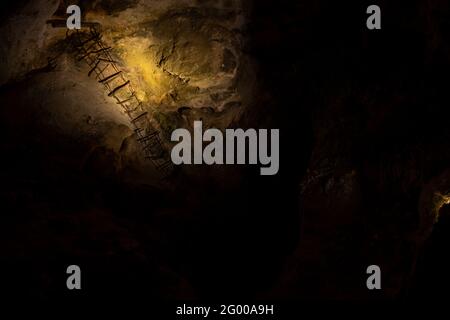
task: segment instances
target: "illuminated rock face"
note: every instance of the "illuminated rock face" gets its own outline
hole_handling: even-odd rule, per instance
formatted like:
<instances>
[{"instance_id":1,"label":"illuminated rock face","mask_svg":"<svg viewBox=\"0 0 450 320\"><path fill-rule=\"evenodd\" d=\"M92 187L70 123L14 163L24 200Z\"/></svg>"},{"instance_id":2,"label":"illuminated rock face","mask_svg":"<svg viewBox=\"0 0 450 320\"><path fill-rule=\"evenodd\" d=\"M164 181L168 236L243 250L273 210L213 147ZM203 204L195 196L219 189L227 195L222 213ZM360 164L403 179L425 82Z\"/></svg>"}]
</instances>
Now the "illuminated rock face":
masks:
<instances>
[{"instance_id":1,"label":"illuminated rock face","mask_svg":"<svg viewBox=\"0 0 450 320\"><path fill-rule=\"evenodd\" d=\"M104 93L102 88L93 77L88 77L89 69L83 61L77 61L66 39L66 27L56 28L45 22L50 19L65 19L68 4L78 4L81 8L83 22L95 22L100 24L104 43L112 48L120 68L133 85L139 99L150 116L159 125L162 140L169 141L171 132L177 128L190 128L195 120L202 120L205 127L228 128L232 121L238 120L246 106L243 102L242 87L246 91L245 95L250 97L254 78L250 61L242 52L246 39L242 36L245 23L245 11L240 0L230 1L162 1L158 0L100 1L59 1L41 0L24 3L13 17L1 25L0 48L3 57L0 63L0 84L19 83L21 94L16 96L16 110L25 110L34 114L32 118L38 128L50 128L62 135L72 137L85 142L87 151L93 148L105 148L121 154L118 167L123 168L128 166L151 172L151 168L142 162L139 148L136 144L129 121L118 105ZM50 57L54 58L54 68L47 64Z\"/></svg>"},{"instance_id":2,"label":"illuminated rock face","mask_svg":"<svg viewBox=\"0 0 450 320\"><path fill-rule=\"evenodd\" d=\"M161 125L164 137L168 138L175 128L190 127L195 120L202 120L207 127L227 128L232 121L237 121L245 108L244 96L251 96L255 80L252 63L242 50L246 43L244 35L246 10L241 0L216 1L131 0L127 1L102 0L98 1L78 1L82 11L82 21L98 22L101 26L104 41L114 49L122 69L133 83L139 97L145 104L151 114ZM0 82L17 81L31 71L45 66L48 57L59 56L65 49L65 28L52 28L46 21L52 18L64 18L68 2L39 0L19 9L20 16L6 23L2 28L1 52L4 57L1 64ZM62 63L69 77L78 78L79 65L75 65L63 54L63 61L55 61L59 67Z\"/></svg>"},{"instance_id":3,"label":"illuminated rock face","mask_svg":"<svg viewBox=\"0 0 450 320\"><path fill-rule=\"evenodd\" d=\"M240 73L251 73L251 65L244 62L242 51L245 40L241 35L245 20L241 1L164 1L143 0L139 1L128 1L129 8L120 11L112 4L116 1L108 1L108 7L102 0L86 8L85 20L100 22L105 41L116 49L117 54L135 87L141 100L145 102L149 110L159 122L166 137L177 127L188 127L193 121L202 119L208 126L226 128L237 118L243 108L241 93L239 89Z\"/></svg>"}]
</instances>

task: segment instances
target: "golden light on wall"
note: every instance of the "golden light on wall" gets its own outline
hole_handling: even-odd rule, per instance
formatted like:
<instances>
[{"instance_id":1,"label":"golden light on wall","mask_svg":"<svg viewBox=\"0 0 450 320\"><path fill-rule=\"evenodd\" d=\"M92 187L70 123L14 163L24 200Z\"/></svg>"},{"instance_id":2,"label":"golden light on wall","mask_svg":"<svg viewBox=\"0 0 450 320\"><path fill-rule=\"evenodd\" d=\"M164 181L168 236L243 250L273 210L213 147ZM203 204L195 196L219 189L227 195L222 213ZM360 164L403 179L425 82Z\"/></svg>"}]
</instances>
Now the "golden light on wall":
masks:
<instances>
[{"instance_id":1,"label":"golden light on wall","mask_svg":"<svg viewBox=\"0 0 450 320\"><path fill-rule=\"evenodd\" d=\"M435 193L434 196L433 200L434 204L434 210L435 218L434 223L436 223L439 219L440 215L440 211L443 206L446 205L450 204L450 194L444 195L443 195L440 193Z\"/></svg>"},{"instance_id":2,"label":"golden light on wall","mask_svg":"<svg viewBox=\"0 0 450 320\"><path fill-rule=\"evenodd\" d=\"M150 38L136 37L127 37L122 39L117 43L118 51L127 69L130 76L136 84L136 90L139 98L143 101L147 101L155 103L160 103L162 99L176 87L176 83L171 78L164 70L158 66L158 62L154 54L153 54L148 50L152 44Z\"/></svg>"}]
</instances>

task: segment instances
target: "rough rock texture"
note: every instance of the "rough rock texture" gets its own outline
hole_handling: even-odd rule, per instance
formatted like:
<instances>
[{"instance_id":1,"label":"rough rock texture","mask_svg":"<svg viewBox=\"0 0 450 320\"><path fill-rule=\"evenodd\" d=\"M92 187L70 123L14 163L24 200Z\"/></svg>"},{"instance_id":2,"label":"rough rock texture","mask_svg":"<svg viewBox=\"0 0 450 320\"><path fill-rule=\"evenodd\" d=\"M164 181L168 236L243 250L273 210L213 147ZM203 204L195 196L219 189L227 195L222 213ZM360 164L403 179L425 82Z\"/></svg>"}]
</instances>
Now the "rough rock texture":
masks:
<instances>
[{"instance_id":1,"label":"rough rock texture","mask_svg":"<svg viewBox=\"0 0 450 320\"><path fill-rule=\"evenodd\" d=\"M105 41L114 46L116 57L138 89L139 97L161 127L166 138L175 127L190 127L193 121L203 119L206 127L281 128L280 173L273 177L261 177L255 167L194 167L192 175L179 176L172 191L156 187L154 170L142 158L127 119L94 79L87 77L88 68L74 59L64 40L65 31L45 24L46 19L62 17L69 1L15 1L1 26L0 111L2 187L0 191L2 222L0 264L9 276L3 284L13 296L54 301L66 297L64 267L77 261L87 273L87 299L102 297L109 302L153 297L218 299L261 298L343 299L355 300L444 297L448 286L449 175L450 151L448 76L450 72L448 20L450 12L448 1L379 1L379 5L390 14L383 16L383 29L380 33L369 33L361 24L365 6L326 0L310 2L154 0L126 1L79 1L85 21L99 22ZM382 292L369 292L365 287L367 265L378 264L382 271Z\"/></svg>"},{"instance_id":2,"label":"rough rock texture","mask_svg":"<svg viewBox=\"0 0 450 320\"><path fill-rule=\"evenodd\" d=\"M244 108L242 95L247 95L247 102L252 94L251 79L252 64L242 55L244 14L240 1L211 2L179 1L150 1L80 1L84 22L99 22L104 42L111 46L121 68L132 82L139 98L161 128L163 138L170 139L171 132L176 128L183 127L190 128L194 120L203 120L206 127L226 128L239 118ZM75 61L69 45L65 40L65 28L54 28L45 21L52 19L65 18L66 2L41 0L24 4L16 15L12 15L2 27L1 51L2 57L0 83L17 83L26 79L39 82L40 86L32 88L31 95L24 94L18 103L33 108L40 114L39 121L50 123L64 133L78 138L84 134L88 139L94 134L108 136L116 153L123 140L131 135L130 131L122 130L122 135L115 137L110 132L111 127L127 126L126 116L120 114L120 108L102 92L101 86L87 77L88 67ZM241 79L245 80L245 89L241 89ZM106 128L102 123L110 123ZM62 105L67 106L60 112ZM112 146L101 144L107 148ZM240 76L245 71L245 77Z\"/></svg>"},{"instance_id":3,"label":"rough rock texture","mask_svg":"<svg viewBox=\"0 0 450 320\"><path fill-rule=\"evenodd\" d=\"M159 179L150 163L144 160L127 118L96 81L88 76L88 67L76 60L65 38L65 28L53 28L45 21L64 17L68 1L41 1L16 2L1 27L0 49L2 58L0 66L1 125L3 153L11 155L2 160L2 176L7 187L0 192L7 213L3 218L10 229L2 234L2 244L10 244L3 252L1 263L7 272L16 274L27 265L36 267L34 275L27 279L13 276L8 283L14 297L16 293L28 298L53 299L58 296L58 279L54 277L55 271L73 258L88 266L87 278L97 279L88 286L89 292L114 299L115 295L108 288L108 279L118 279L117 289L134 287L137 291L129 296L139 298L139 291L148 290L150 295L173 297L193 297L193 290L184 277L180 262L175 269L164 262L174 258L163 252L173 250L177 230L160 232L173 224L170 211L176 212L177 229L184 200L167 208L167 195L151 186L159 183ZM101 24L104 40L112 46L121 66L136 87L140 98L168 137L175 127L189 127L194 120L203 119L207 124L225 128L239 116L242 108L239 87L239 73L250 67L241 61L243 14L239 1L212 2L180 1L80 1L84 21L93 21ZM141 223L131 222L130 216L140 217ZM163 217L155 220L153 214L157 210ZM123 273L123 269L131 266L133 271ZM114 199L114 206L104 205Z\"/></svg>"},{"instance_id":4,"label":"rough rock texture","mask_svg":"<svg viewBox=\"0 0 450 320\"><path fill-rule=\"evenodd\" d=\"M86 7L86 20L100 22L106 43L114 43L118 57L122 61L124 69L136 85L139 97L147 104L149 109L160 123L167 137L175 127L191 127L192 114L197 120L201 118L207 125L222 128L228 127L234 119L238 119L240 113L246 106L241 106L243 94L251 95L251 87L246 83L247 90L241 93L240 84L243 72L252 72L252 66L242 53L245 39L242 35L245 15L240 1L191 2L187 1L139 1L130 3L128 9L118 12L114 9L96 10L102 3ZM183 109L183 117L178 111Z\"/></svg>"}]
</instances>

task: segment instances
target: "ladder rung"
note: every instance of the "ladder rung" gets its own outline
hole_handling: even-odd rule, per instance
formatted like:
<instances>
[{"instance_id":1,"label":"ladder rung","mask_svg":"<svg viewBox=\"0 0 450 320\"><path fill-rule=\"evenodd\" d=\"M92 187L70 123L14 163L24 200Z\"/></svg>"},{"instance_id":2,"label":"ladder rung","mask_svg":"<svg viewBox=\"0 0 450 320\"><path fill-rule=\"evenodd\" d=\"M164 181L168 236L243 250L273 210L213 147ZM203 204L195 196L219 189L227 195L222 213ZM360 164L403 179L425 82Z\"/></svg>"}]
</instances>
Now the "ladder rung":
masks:
<instances>
[{"instance_id":1,"label":"ladder rung","mask_svg":"<svg viewBox=\"0 0 450 320\"><path fill-rule=\"evenodd\" d=\"M120 71L117 72L108 76L103 79L102 79L97 82L101 83L105 82L117 76L122 72Z\"/></svg>"},{"instance_id":2,"label":"ladder rung","mask_svg":"<svg viewBox=\"0 0 450 320\"><path fill-rule=\"evenodd\" d=\"M94 54L97 53L98 53L112 49L111 47L105 47L107 48L102 48L95 51L90 52Z\"/></svg>"},{"instance_id":3,"label":"ladder rung","mask_svg":"<svg viewBox=\"0 0 450 320\"><path fill-rule=\"evenodd\" d=\"M97 61L92 69L89 71L88 76L90 77L92 73L93 71L94 73L94 71L98 66L100 62L100 61L97 60Z\"/></svg>"},{"instance_id":4,"label":"ladder rung","mask_svg":"<svg viewBox=\"0 0 450 320\"><path fill-rule=\"evenodd\" d=\"M112 90L108 95L108 96L112 96L113 95L118 91L129 84L130 82L130 80L127 80L126 82L121 85L120 85Z\"/></svg>"},{"instance_id":5,"label":"ladder rung","mask_svg":"<svg viewBox=\"0 0 450 320\"><path fill-rule=\"evenodd\" d=\"M109 66L111 64L107 64L104 68L100 70L99 75L103 73Z\"/></svg>"},{"instance_id":6,"label":"ladder rung","mask_svg":"<svg viewBox=\"0 0 450 320\"><path fill-rule=\"evenodd\" d=\"M156 131L154 132L153 132L148 135L137 139L138 141L142 142L146 142L151 140L155 138L158 134L158 132ZM159 141L156 142L160 143L159 142ZM157 138L155 139L157 140ZM148 147L147 145L146 147Z\"/></svg>"},{"instance_id":7,"label":"ladder rung","mask_svg":"<svg viewBox=\"0 0 450 320\"><path fill-rule=\"evenodd\" d=\"M78 61L80 61L91 54L95 52L90 51L92 52L88 51L94 46L98 43L94 42L91 46L84 50L85 54L78 58Z\"/></svg>"},{"instance_id":8,"label":"ladder rung","mask_svg":"<svg viewBox=\"0 0 450 320\"><path fill-rule=\"evenodd\" d=\"M118 62L110 59L100 58L98 58L98 60L99 60L112 63L116 63Z\"/></svg>"},{"instance_id":9,"label":"ladder rung","mask_svg":"<svg viewBox=\"0 0 450 320\"><path fill-rule=\"evenodd\" d=\"M130 121L133 123L134 123L140 119L148 114L148 112L145 112L141 114L135 118Z\"/></svg>"},{"instance_id":10,"label":"ladder rung","mask_svg":"<svg viewBox=\"0 0 450 320\"><path fill-rule=\"evenodd\" d=\"M122 104L127 102L133 99L135 96L134 91L131 96L128 98L122 101L117 102L117 104Z\"/></svg>"},{"instance_id":11,"label":"ladder rung","mask_svg":"<svg viewBox=\"0 0 450 320\"><path fill-rule=\"evenodd\" d=\"M127 109L126 108L125 113L130 117L128 118L132 118L132 115L131 114L137 111L138 111L139 108L137 106L136 108L131 110Z\"/></svg>"}]
</instances>

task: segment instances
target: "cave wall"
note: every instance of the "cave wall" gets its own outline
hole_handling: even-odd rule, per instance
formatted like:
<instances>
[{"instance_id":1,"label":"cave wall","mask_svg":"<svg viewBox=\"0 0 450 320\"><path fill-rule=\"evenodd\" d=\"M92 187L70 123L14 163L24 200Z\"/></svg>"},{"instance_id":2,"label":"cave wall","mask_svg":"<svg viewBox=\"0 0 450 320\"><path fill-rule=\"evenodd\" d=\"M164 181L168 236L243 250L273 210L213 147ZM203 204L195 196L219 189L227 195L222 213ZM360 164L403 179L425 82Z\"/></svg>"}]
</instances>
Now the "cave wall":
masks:
<instances>
[{"instance_id":1,"label":"cave wall","mask_svg":"<svg viewBox=\"0 0 450 320\"><path fill-rule=\"evenodd\" d=\"M38 272L30 279L8 284L19 295L24 287L28 297L40 296L40 289L45 288L44 300L58 297L53 271L75 257L91 268L91 279L101 279L91 290L113 300L116 293L136 288L130 299L152 286L151 295L173 298L236 297L369 300L406 298L416 275L416 264L433 232L441 208L448 200L448 107L449 35L446 27L450 8L446 1L379 2L390 14L383 18L386 30L379 34L369 34L360 24L364 6L321 1L276 4L270 1L79 1L85 20L99 23L105 42L114 46L115 57L137 87L139 95L166 137L176 127L190 128L194 120L202 119L206 127L281 128L281 168L278 176L263 180L253 168L197 168L193 175L178 177L168 191L156 183L154 168L143 161L128 120L95 81L86 76L89 68L76 60L64 41L65 30L51 27L46 20L62 18L67 1L40 1L18 2L1 27L1 59L0 80L2 150L6 153L0 170L5 182L0 196L5 206L6 230L3 243L9 242L3 262L11 273L31 264ZM366 266L379 263L383 271L383 292L375 295L365 289ZM108 277L123 277L117 287L108 286ZM428 276L421 272L419 282Z\"/></svg>"}]
</instances>

